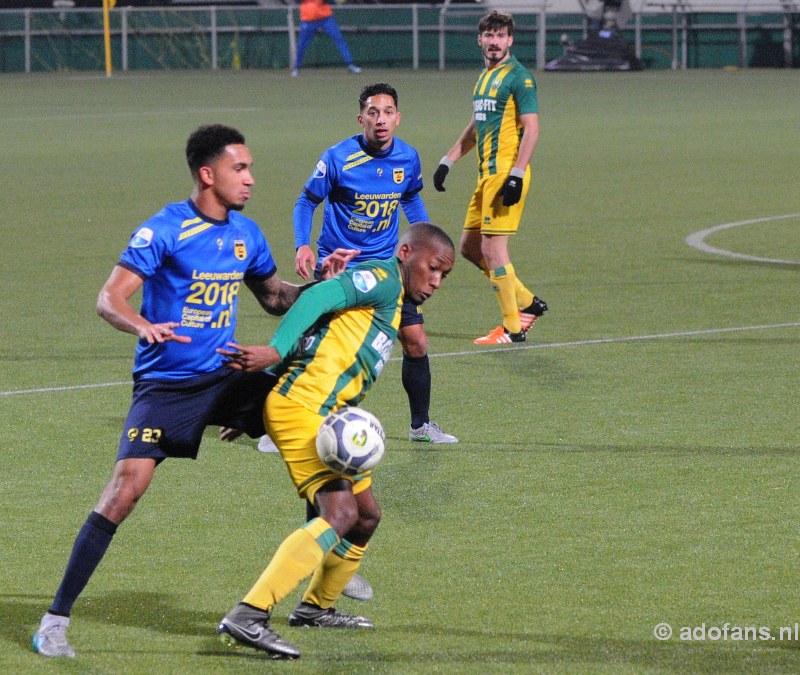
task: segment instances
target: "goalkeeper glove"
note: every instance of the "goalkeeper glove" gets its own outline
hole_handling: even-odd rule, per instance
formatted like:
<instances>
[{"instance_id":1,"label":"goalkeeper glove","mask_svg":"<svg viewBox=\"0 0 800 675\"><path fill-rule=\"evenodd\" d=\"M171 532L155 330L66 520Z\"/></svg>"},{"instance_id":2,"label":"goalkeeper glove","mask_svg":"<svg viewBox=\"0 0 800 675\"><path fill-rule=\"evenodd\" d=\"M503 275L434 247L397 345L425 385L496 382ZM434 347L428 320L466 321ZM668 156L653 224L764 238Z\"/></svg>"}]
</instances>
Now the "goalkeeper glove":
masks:
<instances>
[{"instance_id":1,"label":"goalkeeper glove","mask_svg":"<svg viewBox=\"0 0 800 675\"><path fill-rule=\"evenodd\" d=\"M506 207L516 204L520 201L522 194L524 171L515 167L511 169L510 174L503 185L498 194L502 197L502 204Z\"/></svg>"},{"instance_id":2,"label":"goalkeeper glove","mask_svg":"<svg viewBox=\"0 0 800 675\"><path fill-rule=\"evenodd\" d=\"M453 161L446 156L444 156L441 160L433 176L433 181L435 189L440 192L444 192L445 190L444 183L445 179L449 172L449 169L453 166Z\"/></svg>"}]
</instances>

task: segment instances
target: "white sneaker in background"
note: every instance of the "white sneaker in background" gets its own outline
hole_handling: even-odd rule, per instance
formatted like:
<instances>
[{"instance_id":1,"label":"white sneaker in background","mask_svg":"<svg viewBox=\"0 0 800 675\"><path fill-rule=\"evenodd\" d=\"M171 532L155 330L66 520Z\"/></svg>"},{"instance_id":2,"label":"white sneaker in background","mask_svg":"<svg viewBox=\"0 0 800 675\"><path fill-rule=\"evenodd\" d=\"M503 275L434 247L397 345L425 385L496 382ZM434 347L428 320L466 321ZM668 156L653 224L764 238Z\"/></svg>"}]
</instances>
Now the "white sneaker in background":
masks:
<instances>
[{"instance_id":1,"label":"white sneaker in background","mask_svg":"<svg viewBox=\"0 0 800 675\"><path fill-rule=\"evenodd\" d=\"M275 453L279 452L277 447L270 437L265 434L259 440L257 448L259 452L268 453Z\"/></svg>"}]
</instances>

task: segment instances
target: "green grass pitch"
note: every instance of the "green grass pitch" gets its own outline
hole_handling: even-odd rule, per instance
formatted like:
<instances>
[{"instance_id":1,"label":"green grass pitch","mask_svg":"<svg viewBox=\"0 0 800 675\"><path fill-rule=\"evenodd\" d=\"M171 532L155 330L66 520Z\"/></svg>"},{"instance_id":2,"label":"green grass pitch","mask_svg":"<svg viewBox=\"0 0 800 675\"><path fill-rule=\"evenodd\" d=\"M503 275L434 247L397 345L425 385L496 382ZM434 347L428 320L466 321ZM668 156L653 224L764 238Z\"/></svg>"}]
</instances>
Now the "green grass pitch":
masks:
<instances>
[{"instance_id":1,"label":"green grass pitch","mask_svg":"<svg viewBox=\"0 0 800 675\"><path fill-rule=\"evenodd\" d=\"M430 216L457 238L476 173L469 157L452 169L443 195L434 191L430 179L436 164L468 121L475 71L308 71L296 80L275 72L3 76L0 81L2 283L0 287L0 672L144 673L281 672L313 673L798 672L800 640L680 640L681 628L705 626L708 637L720 637L723 626L779 628L800 623L797 386L800 252L797 143L800 71L664 71L633 74L540 74L541 137L521 233L511 243L519 275L552 307L522 346L483 350L471 342L498 324L498 310L488 283L462 259L426 309L434 382L432 416L462 443L430 448L405 441L408 416L397 357L364 402L388 431L388 451L375 481L385 515L362 568L377 593L365 606L343 598L340 608L370 615L378 629L367 633L302 631L285 625L293 597L275 609L275 628L303 649L302 659L289 665L227 651L214 637L217 622L251 585L283 537L300 523L303 511L278 456L257 454L254 442L220 443L210 429L197 462L167 461L74 608L70 637L79 657L70 663L45 661L30 650L30 636L59 582L72 541L108 478L128 401L133 341L95 316L95 297L134 228L165 203L187 197L192 186L182 154L187 133L201 123L222 122L241 127L255 156L256 188L245 212L263 225L283 277L294 281L291 210L322 149L357 131L357 93L368 82L387 81L398 87L403 120L397 134L421 150ZM244 343L269 340L276 324L243 292L239 336ZM737 258L691 248L684 240L694 232L735 223L706 237L705 244L752 258ZM675 632L670 640L656 640L653 627L666 621Z\"/></svg>"}]
</instances>

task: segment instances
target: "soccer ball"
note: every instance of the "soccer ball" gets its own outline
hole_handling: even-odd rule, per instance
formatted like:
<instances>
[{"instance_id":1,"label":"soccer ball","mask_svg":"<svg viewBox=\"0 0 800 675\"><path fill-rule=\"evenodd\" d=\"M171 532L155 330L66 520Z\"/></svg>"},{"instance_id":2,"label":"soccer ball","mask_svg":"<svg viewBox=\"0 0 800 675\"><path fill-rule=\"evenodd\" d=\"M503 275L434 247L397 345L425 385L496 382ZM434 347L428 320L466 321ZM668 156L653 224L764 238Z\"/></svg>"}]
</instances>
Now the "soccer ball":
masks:
<instances>
[{"instance_id":1,"label":"soccer ball","mask_svg":"<svg viewBox=\"0 0 800 675\"><path fill-rule=\"evenodd\" d=\"M349 476L357 475L375 467L381 460L385 450L385 435L381 424L376 417L364 409L353 406L345 406L328 415L319 429L316 439L316 447L319 457L326 466L337 473Z\"/></svg>"}]
</instances>

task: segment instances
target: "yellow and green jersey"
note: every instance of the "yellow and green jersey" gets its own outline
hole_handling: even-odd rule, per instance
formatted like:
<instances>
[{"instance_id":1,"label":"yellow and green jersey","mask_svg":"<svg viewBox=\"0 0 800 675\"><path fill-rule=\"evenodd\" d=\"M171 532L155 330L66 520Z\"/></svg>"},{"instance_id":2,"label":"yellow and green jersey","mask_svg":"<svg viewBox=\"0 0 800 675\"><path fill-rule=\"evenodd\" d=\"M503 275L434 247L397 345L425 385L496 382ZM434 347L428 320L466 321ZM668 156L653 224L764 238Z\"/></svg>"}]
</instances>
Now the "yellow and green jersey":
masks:
<instances>
[{"instance_id":1,"label":"yellow and green jersey","mask_svg":"<svg viewBox=\"0 0 800 675\"><path fill-rule=\"evenodd\" d=\"M522 134L521 126L518 120L519 115L538 112L537 86L534 76L512 55L505 63L491 70L484 70L479 77L473 90L473 105L476 134L476 150L480 177L509 172L515 163Z\"/></svg>"},{"instance_id":2,"label":"yellow and green jersey","mask_svg":"<svg viewBox=\"0 0 800 675\"><path fill-rule=\"evenodd\" d=\"M336 277L312 287L303 293L287 313L270 343L283 357L277 390L286 397L323 416L343 405L358 405L387 363L397 336L404 292L398 258L364 262Z\"/></svg>"}]
</instances>

